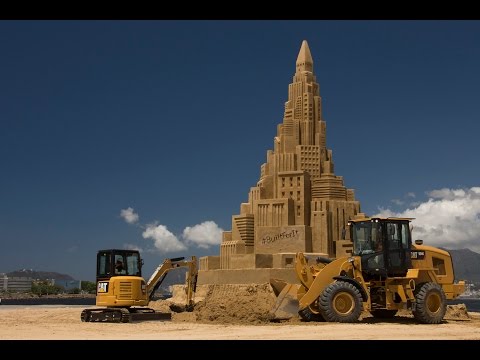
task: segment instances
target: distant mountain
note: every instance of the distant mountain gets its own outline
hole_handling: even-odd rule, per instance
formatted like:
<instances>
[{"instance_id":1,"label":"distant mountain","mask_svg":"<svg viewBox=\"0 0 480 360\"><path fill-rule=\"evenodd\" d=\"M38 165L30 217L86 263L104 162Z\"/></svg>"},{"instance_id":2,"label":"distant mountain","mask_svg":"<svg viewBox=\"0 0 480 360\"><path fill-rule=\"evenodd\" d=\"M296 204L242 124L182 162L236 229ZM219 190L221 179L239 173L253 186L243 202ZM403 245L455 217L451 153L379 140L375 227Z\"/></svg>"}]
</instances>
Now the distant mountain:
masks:
<instances>
[{"instance_id":1,"label":"distant mountain","mask_svg":"<svg viewBox=\"0 0 480 360\"><path fill-rule=\"evenodd\" d=\"M476 283L480 284L480 254L473 251L469 249L464 249L452 250L448 249L452 257L454 266L455 278L458 280L465 280Z\"/></svg>"},{"instance_id":2,"label":"distant mountain","mask_svg":"<svg viewBox=\"0 0 480 360\"><path fill-rule=\"evenodd\" d=\"M55 272L38 271L30 269L22 269L5 274L9 277L31 277L32 279L45 280L49 279L62 280L74 280L74 278L69 275Z\"/></svg>"}]
</instances>

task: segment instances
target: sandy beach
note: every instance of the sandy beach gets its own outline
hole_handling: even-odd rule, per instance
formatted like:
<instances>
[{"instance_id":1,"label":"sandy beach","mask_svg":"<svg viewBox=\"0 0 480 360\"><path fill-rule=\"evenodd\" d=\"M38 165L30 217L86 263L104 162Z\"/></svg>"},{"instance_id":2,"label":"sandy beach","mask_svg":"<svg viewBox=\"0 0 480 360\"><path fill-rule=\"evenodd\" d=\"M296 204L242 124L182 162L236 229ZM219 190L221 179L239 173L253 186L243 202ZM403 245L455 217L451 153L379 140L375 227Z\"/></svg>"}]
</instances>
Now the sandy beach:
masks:
<instances>
[{"instance_id":1,"label":"sandy beach","mask_svg":"<svg viewBox=\"0 0 480 360\"><path fill-rule=\"evenodd\" d=\"M192 321L191 313L174 314L172 321L148 321L133 323L85 323L80 321L80 314L84 306L0 306L0 339L7 340L155 340L230 340L234 339L277 340L315 339L320 340L400 339L409 340L437 340L446 339L455 340L480 340L480 313L469 313L470 319L447 319L440 325L424 325L416 323L412 317L402 316L387 320L381 320L366 318L355 324L321 323L306 323L298 321L281 323L252 324L238 324L210 323Z\"/></svg>"}]
</instances>

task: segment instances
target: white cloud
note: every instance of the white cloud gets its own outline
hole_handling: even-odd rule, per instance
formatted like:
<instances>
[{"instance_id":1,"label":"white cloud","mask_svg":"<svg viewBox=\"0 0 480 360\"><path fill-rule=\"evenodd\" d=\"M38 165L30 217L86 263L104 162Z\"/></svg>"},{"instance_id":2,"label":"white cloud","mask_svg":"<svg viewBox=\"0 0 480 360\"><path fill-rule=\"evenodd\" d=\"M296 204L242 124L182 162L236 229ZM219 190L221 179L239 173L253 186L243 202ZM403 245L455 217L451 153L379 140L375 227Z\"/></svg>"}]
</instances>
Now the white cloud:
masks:
<instances>
[{"instance_id":1,"label":"white cloud","mask_svg":"<svg viewBox=\"0 0 480 360\"><path fill-rule=\"evenodd\" d=\"M187 248L183 243L179 241L177 237L171 232L167 228L165 225L150 224L146 226L146 230L142 234L143 238L147 239L151 239L154 241L154 245L160 252L165 253L186 250Z\"/></svg>"},{"instance_id":2,"label":"white cloud","mask_svg":"<svg viewBox=\"0 0 480 360\"><path fill-rule=\"evenodd\" d=\"M136 250L140 252L143 252L143 249L137 245L134 244L124 243L123 246L124 249L131 250Z\"/></svg>"},{"instance_id":3,"label":"white cloud","mask_svg":"<svg viewBox=\"0 0 480 360\"><path fill-rule=\"evenodd\" d=\"M206 221L191 227L186 227L183 232L183 237L187 242L192 243L196 245L201 248L205 248L206 249L213 245L217 245L221 243L223 229L219 227L214 221Z\"/></svg>"},{"instance_id":4,"label":"white cloud","mask_svg":"<svg viewBox=\"0 0 480 360\"><path fill-rule=\"evenodd\" d=\"M188 244L193 244L201 248L207 249L213 245L219 245L221 242L223 229L218 226L214 221L206 221L191 227L185 227L182 234L182 241L176 235L169 231L165 225L158 225L158 222L146 225L138 224L140 228L145 229L142 234L143 238L153 240L154 245L154 249L147 249L146 251L158 251L165 253L181 251L186 250ZM127 223L132 224L138 223L139 219L139 215L135 212L133 208L129 207L121 210L120 215ZM125 243L124 248L129 249L143 251L139 246L132 244Z\"/></svg>"},{"instance_id":5,"label":"white cloud","mask_svg":"<svg viewBox=\"0 0 480 360\"><path fill-rule=\"evenodd\" d=\"M443 188L439 190L434 190L426 193L428 196L434 199L455 200L453 199L465 197L467 193L464 189L453 189ZM471 190L474 192L475 194L475 190ZM477 188L473 188L471 189L475 189Z\"/></svg>"},{"instance_id":6,"label":"white cloud","mask_svg":"<svg viewBox=\"0 0 480 360\"><path fill-rule=\"evenodd\" d=\"M413 192L409 192L406 194L406 198L407 197L415 198L416 196L417 195Z\"/></svg>"},{"instance_id":7,"label":"white cloud","mask_svg":"<svg viewBox=\"0 0 480 360\"><path fill-rule=\"evenodd\" d=\"M440 246L454 249L463 248L469 248L475 251L480 251L480 187L473 187L469 189L452 189L444 188L427 192L430 198L425 202L419 203L416 207L400 212L395 212L389 209L379 209L382 211L374 216L384 216L413 217L413 239L423 239L427 245Z\"/></svg>"},{"instance_id":8,"label":"white cloud","mask_svg":"<svg viewBox=\"0 0 480 360\"><path fill-rule=\"evenodd\" d=\"M391 202L395 204L400 206L404 204L404 201L403 201L399 199L392 199Z\"/></svg>"},{"instance_id":9,"label":"white cloud","mask_svg":"<svg viewBox=\"0 0 480 360\"><path fill-rule=\"evenodd\" d=\"M133 208L129 207L126 209L122 209L120 213L120 215L127 223L132 224L136 223L139 219L139 215L136 213L135 213Z\"/></svg>"}]
</instances>

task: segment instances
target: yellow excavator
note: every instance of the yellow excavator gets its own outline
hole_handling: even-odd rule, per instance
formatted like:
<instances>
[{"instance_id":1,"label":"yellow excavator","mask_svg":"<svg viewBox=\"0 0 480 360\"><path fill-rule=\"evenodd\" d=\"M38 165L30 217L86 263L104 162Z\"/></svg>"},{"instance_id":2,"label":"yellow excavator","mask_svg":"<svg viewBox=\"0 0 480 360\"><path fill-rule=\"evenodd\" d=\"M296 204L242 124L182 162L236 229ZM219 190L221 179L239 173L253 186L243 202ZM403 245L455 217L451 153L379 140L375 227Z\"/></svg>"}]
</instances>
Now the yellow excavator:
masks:
<instances>
[{"instance_id":1,"label":"yellow excavator","mask_svg":"<svg viewBox=\"0 0 480 360\"><path fill-rule=\"evenodd\" d=\"M161 313L147 307L150 301L170 270L182 267L187 267L186 280L186 311L193 311L194 297L198 273L196 256L192 256L190 260L185 260L185 257L166 259L156 269L147 282L143 279L141 271L143 263L139 251L133 250L110 249L97 251L97 270L96 279L97 283L96 304L99 308L84 309L81 314L81 322L126 322L144 320L168 320L172 317L170 313Z\"/></svg>"},{"instance_id":2,"label":"yellow excavator","mask_svg":"<svg viewBox=\"0 0 480 360\"><path fill-rule=\"evenodd\" d=\"M296 309L303 320L310 321L322 321L348 323L357 321L363 310L369 311L374 318L393 318L400 309L410 310L418 323L437 324L442 322L446 311L446 300L458 297L465 289L465 281L455 282L452 259L449 252L435 247L423 245L423 240L416 240L413 244L411 238L410 218L387 218L374 217L351 220L348 223L353 246L353 255L335 259L319 258L309 262L304 253L296 253L295 269L300 286L289 285L284 287L277 300L276 309L294 309L295 299L298 300Z\"/></svg>"}]
</instances>

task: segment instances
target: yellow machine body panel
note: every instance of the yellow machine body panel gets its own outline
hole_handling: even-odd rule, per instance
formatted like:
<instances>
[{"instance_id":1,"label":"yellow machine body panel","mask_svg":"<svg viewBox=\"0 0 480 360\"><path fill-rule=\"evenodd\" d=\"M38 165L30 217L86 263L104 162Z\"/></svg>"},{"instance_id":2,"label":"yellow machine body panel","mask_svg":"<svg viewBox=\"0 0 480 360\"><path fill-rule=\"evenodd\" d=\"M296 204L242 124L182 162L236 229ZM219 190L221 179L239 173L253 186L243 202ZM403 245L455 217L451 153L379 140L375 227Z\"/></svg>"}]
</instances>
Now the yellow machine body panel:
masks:
<instances>
[{"instance_id":1,"label":"yellow machine body panel","mask_svg":"<svg viewBox=\"0 0 480 360\"><path fill-rule=\"evenodd\" d=\"M100 280L97 283L96 306L115 307L146 306L149 302L147 294L145 281L142 277L130 276L116 276L104 281Z\"/></svg>"},{"instance_id":2,"label":"yellow machine body panel","mask_svg":"<svg viewBox=\"0 0 480 360\"><path fill-rule=\"evenodd\" d=\"M454 299L465 291L465 281L460 281L455 284L453 264L450 254L446 251L435 247L423 245L412 245L411 257L413 269L421 270L417 277L417 283L433 281L441 285L445 293L447 299Z\"/></svg>"}]
</instances>

